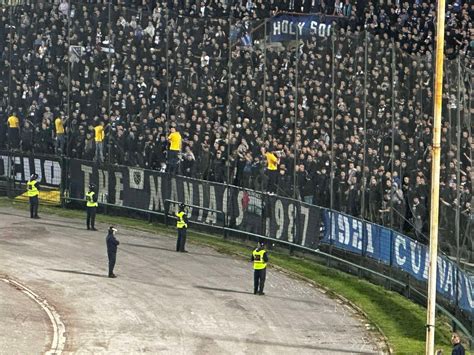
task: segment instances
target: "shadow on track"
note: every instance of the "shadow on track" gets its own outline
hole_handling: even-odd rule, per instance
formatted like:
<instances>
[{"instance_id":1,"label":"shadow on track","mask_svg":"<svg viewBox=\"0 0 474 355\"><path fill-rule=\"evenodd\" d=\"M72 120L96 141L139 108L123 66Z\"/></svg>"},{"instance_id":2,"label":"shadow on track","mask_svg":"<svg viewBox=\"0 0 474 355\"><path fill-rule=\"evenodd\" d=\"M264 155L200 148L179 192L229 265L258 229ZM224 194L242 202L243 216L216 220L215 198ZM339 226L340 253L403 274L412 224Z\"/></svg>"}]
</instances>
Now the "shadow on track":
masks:
<instances>
[{"instance_id":1,"label":"shadow on track","mask_svg":"<svg viewBox=\"0 0 474 355\"><path fill-rule=\"evenodd\" d=\"M47 269L49 270L58 272L75 274L82 275L98 277L107 278L107 275L102 274L98 274L85 272L73 270L55 269Z\"/></svg>"},{"instance_id":2,"label":"shadow on track","mask_svg":"<svg viewBox=\"0 0 474 355\"><path fill-rule=\"evenodd\" d=\"M289 349L293 348L296 353L297 349L305 349L319 351L330 351L334 353L367 354L377 354L377 352L369 351L360 351L348 350L334 347L330 347L315 345L308 344L286 343L275 341L260 339L245 337L218 335L210 336L195 332L186 333L193 337L206 340L217 340L233 342L241 344L270 345Z\"/></svg>"},{"instance_id":3,"label":"shadow on track","mask_svg":"<svg viewBox=\"0 0 474 355\"><path fill-rule=\"evenodd\" d=\"M228 289L220 288L209 287L205 286L195 285L192 287L205 290L216 291L231 293L250 294L254 295L253 294L252 292L249 292L237 290Z\"/></svg>"},{"instance_id":4,"label":"shadow on track","mask_svg":"<svg viewBox=\"0 0 474 355\"><path fill-rule=\"evenodd\" d=\"M176 250L175 249L159 247L155 246L146 245L131 243L127 243L123 242L125 243L121 243L121 245L125 245L142 248L152 249L168 251L172 252L176 252ZM191 255L208 256L210 257L227 259L229 257L222 255L211 254L195 252L192 251L188 254Z\"/></svg>"},{"instance_id":5,"label":"shadow on track","mask_svg":"<svg viewBox=\"0 0 474 355\"><path fill-rule=\"evenodd\" d=\"M300 302L308 304L317 306L321 305L321 302L314 301L310 300L300 299L289 297L270 295L266 294L266 298L271 298L282 299L287 301ZM253 295L253 292L249 292L237 290L211 287L198 285L196 285L192 286L195 288L206 290L223 292L230 293L251 294Z\"/></svg>"},{"instance_id":6,"label":"shadow on track","mask_svg":"<svg viewBox=\"0 0 474 355\"><path fill-rule=\"evenodd\" d=\"M153 246L138 244L132 243L128 243L124 242L120 244L130 246L143 248L152 249L168 251L175 251L175 250L168 248Z\"/></svg>"}]
</instances>

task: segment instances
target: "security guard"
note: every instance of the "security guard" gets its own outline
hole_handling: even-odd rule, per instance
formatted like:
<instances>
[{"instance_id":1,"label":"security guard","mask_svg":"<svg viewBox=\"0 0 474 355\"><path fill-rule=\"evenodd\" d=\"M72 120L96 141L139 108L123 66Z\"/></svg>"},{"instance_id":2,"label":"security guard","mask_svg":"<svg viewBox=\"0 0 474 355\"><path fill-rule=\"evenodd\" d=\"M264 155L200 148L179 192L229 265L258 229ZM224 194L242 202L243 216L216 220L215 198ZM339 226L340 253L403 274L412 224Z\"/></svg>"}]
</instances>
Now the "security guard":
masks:
<instances>
[{"instance_id":1,"label":"security guard","mask_svg":"<svg viewBox=\"0 0 474 355\"><path fill-rule=\"evenodd\" d=\"M117 231L117 229L110 225L106 239L107 250L109 266L109 270L108 277L111 278L116 278L116 276L113 272L116 261L117 247L119 245L119 241L115 238L115 234Z\"/></svg>"},{"instance_id":2,"label":"security guard","mask_svg":"<svg viewBox=\"0 0 474 355\"><path fill-rule=\"evenodd\" d=\"M268 256L265 247L264 242L260 242L257 247L252 253L251 261L253 261L254 277L254 294L264 295L264 287L266 276L266 269L268 260Z\"/></svg>"},{"instance_id":3,"label":"security guard","mask_svg":"<svg viewBox=\"0 0 474 355\"><path fill-rule=\"evenodd\" d=\"M29 197L30 211L30 218L34 218L37 219L39 218L38 214L39 196L39 184L37 180L38 179L38 175L36 174L32 174L28 182L27 183L27 196Z\"/></svg>"},{"instance_id":4,"label":"security guard","mask_svg":"<svg viewBox=\"0 0 474 355\"><path fill-rule=\"evenodd\" d=\"M95 227L95 222L96 210L98 206L97 197L97 195L94 190L95 186L92 184L89 185L89 190L86 194L86 199L87 221L87 230L89 230L98 231Z\"/></svg>"},{"instance_id":5,"label":"security guard","mask_svg":"<svg viewBox=\"0 0 474 355\"><path fill-rule=\"evenodd\" d=\"M188 252L185 250L186 238L187 225L188 219L185 210L185 206L182 202L179 206L179 210L176 214L177 220L177 225L178 235L176 249L177 252Z\"/></svg>"}]
</instances>

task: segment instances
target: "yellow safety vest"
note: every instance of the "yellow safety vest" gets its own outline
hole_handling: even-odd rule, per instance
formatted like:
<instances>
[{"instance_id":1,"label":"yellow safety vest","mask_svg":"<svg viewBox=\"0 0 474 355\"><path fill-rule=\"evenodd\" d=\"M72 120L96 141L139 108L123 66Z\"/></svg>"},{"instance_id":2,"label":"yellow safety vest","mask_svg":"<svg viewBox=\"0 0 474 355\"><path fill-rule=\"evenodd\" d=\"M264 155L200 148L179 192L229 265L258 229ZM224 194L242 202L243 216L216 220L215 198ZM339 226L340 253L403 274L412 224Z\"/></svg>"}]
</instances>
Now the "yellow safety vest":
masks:
<instances>
[{"instance_id":1,"label":"yellow safety vest","mask_svg":"<svg viewBox=\"0 0 474 355\"><path fill-rule=\"evenodd\" d=\"M95 193L94 191L91 191L87 193L86 194L87 207L98 207L98 203L96 202L94 202L93 197Z\"/></svg>"},{"instance_id":2,"label":"yellow safety vest","mask_svg":"<svg viewBox=\"0 0 474 355\"><path fill-rule=\"evenodd\" d=\"M185 212L183 211L179 212L177 212L176 215L178 217L177 224L177 228L181 229L182 228L187 228L187 224L184 219Z\"/></svg>"},{"instance_id":3,"label":"yellow safety vest","mask_svg":"<svg viewBox=\"0 0 474 355\"><path fill-rule=\"evenodd\" d=\"M267 252L264 250L258 250L260 251L254 250L253 253L253 264L254 270L260 270L265 269L267 265L265 261L264 260L264 254Z\"/></svg>"},{"instance_id":4,"label":"yellow safety vest","mask_svg":"<svg viewBox=\"0 0 474 355\"><path fill-rule=\"evenodd\" d=\"M36 180L32 180L27 182L27 196L30 197L38 196L39 195L39 191L37 187L36 186L37 182Z\"/></svg>"}]
</instances>

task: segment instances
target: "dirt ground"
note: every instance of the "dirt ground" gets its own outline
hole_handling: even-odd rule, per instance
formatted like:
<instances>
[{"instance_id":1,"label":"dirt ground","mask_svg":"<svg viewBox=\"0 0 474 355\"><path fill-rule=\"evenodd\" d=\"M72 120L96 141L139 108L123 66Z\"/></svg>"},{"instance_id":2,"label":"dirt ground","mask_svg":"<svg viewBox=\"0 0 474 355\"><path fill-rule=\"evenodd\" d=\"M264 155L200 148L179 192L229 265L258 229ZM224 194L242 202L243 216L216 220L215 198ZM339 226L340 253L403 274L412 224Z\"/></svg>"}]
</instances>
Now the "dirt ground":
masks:
<instances>
[{"instance_id":1,"label":"dirt ground","mask_svg":"<svg viewBox=\"0 0 474 355\"><path fill-rule=\"evenodd\" d=\"M0 336L0 354L68 353L83 354L283 354L339 354L379 353L377 346L366 330L364 323L351 309L338 301L330 298L310 284L292 278L283 273L269 268L264 296L253 295L253 276L251 263L225 255L208 248L188 245L189 253L175 253L175 239L134 230L120 229L117 235L120 242L115 272L119 278L107 279L107 260L105 242L107 226L98 224L99 232L88 232L83 221L43 215L41 220L31 220L24 212L7 208L0 208Z\"/></svg>"}]
</instances>

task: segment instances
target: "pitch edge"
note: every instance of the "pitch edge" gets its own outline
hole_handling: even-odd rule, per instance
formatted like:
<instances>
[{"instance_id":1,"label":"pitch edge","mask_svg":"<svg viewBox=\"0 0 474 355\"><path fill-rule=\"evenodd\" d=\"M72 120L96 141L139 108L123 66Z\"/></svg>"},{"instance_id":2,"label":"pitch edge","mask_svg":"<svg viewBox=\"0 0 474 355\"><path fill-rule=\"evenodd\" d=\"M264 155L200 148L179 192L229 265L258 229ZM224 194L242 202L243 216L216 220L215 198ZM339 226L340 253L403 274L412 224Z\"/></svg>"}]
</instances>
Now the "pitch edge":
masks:
<instances>
[{"instance_id":1,"label":"pitch edge","mask_svg":"<svg viewBox=\"0 0 474 355\"><path fill-rule=\"evenodd\" d=\"M24 285L16 281L3 277L0 279L18 289L29 297L39 305L44 311L48 316L51 322L53 329L53 337L51 345L49 350L44 354L51 355L61 355L64 349L65 344L66 340L65 331L65 324L61 321L60 316L53 306L52 306L44 299L39 296L30 289Z\"/></svg>"}]
</instances>

